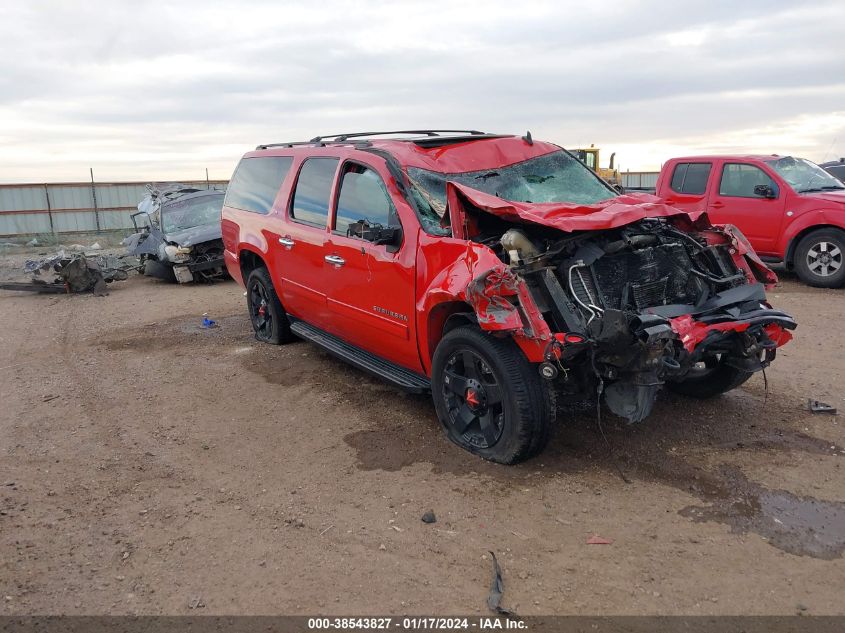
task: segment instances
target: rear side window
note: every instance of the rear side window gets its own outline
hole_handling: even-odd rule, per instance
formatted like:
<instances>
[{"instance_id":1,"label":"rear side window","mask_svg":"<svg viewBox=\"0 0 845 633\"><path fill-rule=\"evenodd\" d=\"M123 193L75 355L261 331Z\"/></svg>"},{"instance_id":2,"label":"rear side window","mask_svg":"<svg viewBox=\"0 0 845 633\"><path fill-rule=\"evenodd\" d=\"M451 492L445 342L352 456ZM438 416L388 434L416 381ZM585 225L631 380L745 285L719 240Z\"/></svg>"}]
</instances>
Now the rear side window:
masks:
<instances>
[{"instance_id":1,"label":"rear side window","mask_svg":"<svg viewBox=\"0 0 845 633\"><path fill-rule=\"evenodd\" d=\"M754 193L754 188L758 185L767 185L777 194L778 188L774 181L763 171L754 165L744 164L724 164L719 189L719 196L758 198L763 196Z\"/></svg>"},{"instance_id":2,"label":"rear side window","mask_svg":"<svg viewBox=\"0 0 845 633\"><path fill-rule=\"evenodd\" d=\"M304 223L325 227L327 222L331 189L338 162L337 158L312 158L305 161L300 171L293 199L291 210L291 217Z\"/></svg>"},{"instance_id":3,"label":"rear side window","mask_svg":"<svg viewBox=\"0 0 845 633\"><path fill-rule=\"evenodd\" d=\"M362 222L372 226L378 225L386 227L399 225L395 209L380 176L373 170L352 163L342 176L334 230L340 233L350 235L355 233L355 226Z\"/></svg>"},{"instance_id":4,"label":"rear side window","mask_svg":"<svg viewBox=\"0 0 845 633\"><path fill-rule=\"evenodd\" d=\"M226 206L256 213L265 214L269 213L282 182L290 169L292 162L292 157L257 157L242 159L236 169L228 186L225 201Z\"/></svg>"},{"instance_id":5,"label":"rear side window","mask_svg":"<svg viewBox=\"0 0 845 633\"><path fill-rule=\"evenodd\" d=\"M670 184L670 188L675 192L680 193L698 195L705 193L712 166L712 163L678 163L675 167Z\"/></svg>"}]
</instances>

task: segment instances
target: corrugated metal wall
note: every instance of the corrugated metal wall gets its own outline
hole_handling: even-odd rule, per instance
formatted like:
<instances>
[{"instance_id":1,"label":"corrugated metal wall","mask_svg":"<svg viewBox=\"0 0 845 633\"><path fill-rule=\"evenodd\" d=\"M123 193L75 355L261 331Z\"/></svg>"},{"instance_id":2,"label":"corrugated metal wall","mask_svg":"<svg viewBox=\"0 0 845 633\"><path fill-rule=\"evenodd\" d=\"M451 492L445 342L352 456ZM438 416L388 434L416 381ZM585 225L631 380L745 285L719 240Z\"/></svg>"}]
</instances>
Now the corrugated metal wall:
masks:
<instances>
[{"instance_id":1,"label":"corrugated metal wall","mask_svg":"<svg viewBox=\"0 0 845 633\"><path fill-rule=\"evenodd\" d=\"M623 187L637 189L654 189L660 172L620 172L621 183Z\"/></svg>"},{"instance_id":2,"label":"corrugated metal wall","mask_svg":"<svg viewBox=\"0 0 845 633\"><path fill-rule=\"evenodd\" d=\"M137 210L137 205L146 193L145 183L95 183L33 184L18 184L0 185L0 237L21 237L42 234L107 231L133 228L130 215ZM183 183L205 188L207 181L188 181ZM225 186L229 181L210 181L211 185Z\"/></svg>"}]
</instances>

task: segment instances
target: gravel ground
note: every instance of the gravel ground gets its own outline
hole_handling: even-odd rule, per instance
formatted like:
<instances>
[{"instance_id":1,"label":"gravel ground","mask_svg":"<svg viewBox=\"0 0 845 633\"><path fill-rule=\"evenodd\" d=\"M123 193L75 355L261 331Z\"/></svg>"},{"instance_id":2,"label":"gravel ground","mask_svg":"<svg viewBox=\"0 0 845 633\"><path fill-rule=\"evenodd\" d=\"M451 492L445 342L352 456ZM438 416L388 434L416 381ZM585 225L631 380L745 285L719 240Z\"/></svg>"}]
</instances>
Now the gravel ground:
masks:
<instances>
[{"instance_id":1,"label":"gravel ground","mask_svg":"<svg viewBox=\"0 0 845 633\"><path fill-rule=\"evenodd\" d=\"M796 336L767 372L768 394L761 375L724 397L702 403L664 394L646 422L630 427L607 415L603 424L613 455L603 442L592 408L563 411L552 445L537 459L516 467L495 466L468 455L444 439L428 397L407 396L332 359L305 342L270 348L252 339L241 289L231 282L208 286L174 286L138 276L112 285L109 297L31 295L0 290L0 598L5 613L132 614L432 614L485 614L491 570L488 549L497 552L506 585L503 605L524 614L842 614L845 540L844 418L807 412L808 396L845 409L842 346L833 328L845 315L845 291L809 289L788 276L769 297L800 322ZM0 261L0 275L14 270L23 254ZM204 312L220 324L213 330L199 327ZM435 524L420 521L428 509L436 514ZM587 544L595 534L613 543Z\"/></svg>"}]
</instances>

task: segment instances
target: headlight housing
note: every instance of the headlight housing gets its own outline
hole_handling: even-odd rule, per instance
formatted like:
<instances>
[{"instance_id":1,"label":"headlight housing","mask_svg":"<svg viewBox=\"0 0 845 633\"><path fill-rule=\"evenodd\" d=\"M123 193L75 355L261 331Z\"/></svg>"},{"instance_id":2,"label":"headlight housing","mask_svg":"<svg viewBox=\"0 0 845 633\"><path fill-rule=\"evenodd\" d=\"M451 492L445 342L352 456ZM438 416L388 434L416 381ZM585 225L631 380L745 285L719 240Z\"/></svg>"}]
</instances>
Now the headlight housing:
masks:
<instances>
[{"instance_id":1,"label":"headlight housing","mask_svg":"<svg viewBox=\"0 0 845 633\"><path fill-rule=\"evenodd\" d=\"M168 260L174 263L182 263L189 260L192 249L191 247L181 247L174 245L166 245L164 248L165 254Z\"/></svg>"}]
</instances>

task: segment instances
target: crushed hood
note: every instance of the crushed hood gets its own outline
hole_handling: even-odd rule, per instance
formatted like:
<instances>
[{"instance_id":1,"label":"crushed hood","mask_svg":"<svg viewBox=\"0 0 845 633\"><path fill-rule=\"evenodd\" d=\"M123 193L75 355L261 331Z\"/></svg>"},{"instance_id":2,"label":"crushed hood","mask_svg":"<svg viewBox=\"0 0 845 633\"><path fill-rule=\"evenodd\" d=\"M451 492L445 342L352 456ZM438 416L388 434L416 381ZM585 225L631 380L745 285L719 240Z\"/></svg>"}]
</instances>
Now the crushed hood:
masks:
<instances>
[{"instance_id":1,"label":"crushed hood","mask_svg":"<svg viewBox=\"0 0 845 633\"><path fill-rule=\"evenodd\" d=\"M176 244L183 247L192 246L202 243L222 238L221 224L215 224L203 225L165 234L165 240Z\"/></svg>"},{"instance_id":2,"label":"crushed hood","mask_svg":"<svg viewBox=\"0 0 845 633\"><path fill-rule=\"evenodd\" d=\"M451 225L454 231L463 224L460 217L463 201L467 201L476 207L492 214L511 221L534 223L551 227L566 232L610 229L626 225L647 218L685 216L694 221L704 212L689 212L667 205L655 196L647 194L623 194L595 204L586 205L574 203L530 203L509 201L464 185L449 181L447 185L447 199L449 203Z\"/></svg>"}]
</instances>

